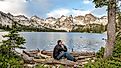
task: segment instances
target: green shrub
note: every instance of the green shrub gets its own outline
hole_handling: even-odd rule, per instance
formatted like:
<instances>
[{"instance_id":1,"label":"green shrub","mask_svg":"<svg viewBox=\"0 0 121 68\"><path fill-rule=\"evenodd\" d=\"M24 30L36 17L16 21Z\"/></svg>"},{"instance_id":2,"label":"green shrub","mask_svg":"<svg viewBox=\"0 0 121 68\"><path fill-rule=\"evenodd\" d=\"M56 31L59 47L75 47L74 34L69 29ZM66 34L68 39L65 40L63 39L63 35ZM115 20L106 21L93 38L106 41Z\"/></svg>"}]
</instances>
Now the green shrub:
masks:
<instances>
[{"instance_id":1,"label":"green shrub","mask_svg":"<svg viewBox=\"0 0 121 68\"><path fill-rule=\"evenodd\" d=\"M113 57L116 57L121 58L121 35L120 31L117 35L115 44L113 52Z\"/></svg>"},{"instance_id":2,"label":"green shrub","mask_svg":"<svg viewBox=\"0 0 121 68\"><path fill-rule=\"evenodd\" d=\"M11 56L0 54L0 68L22 68L21 58L20 57L15 55Z\"/></svg>"},{"instance_id":3,"label":"green shrub","mask_svg":"<svg viewBox=\"0 0 121 68\"><path fill-rule=\"evenodd\" d=\"M111 57L107 59L103 59L104 50L103 46L99 51L99 53L98 51L96 55L97 59L96 58L95 62L90 62L83 67L88 68L121 68L121 34L119 34L121 33L117 34L116 40L113 52L112 57Z\"/></svg>"},{"instance_id":4,"label":"green shrub","mask_svg":"<svg viewBox=\"0 0 121 68\"><path fill-rule=\"evenodd\" d=\"M106 48L102 47L101 48L96 54L96 57L99 58L103 58L104 53L104 49Z\"/></svg>"},{"instance_id":5,"label":"green shrub","mask_svg":"<svg viewBox=\"0 0 121 68\"><path fill-rule=\"evenodd\" d=\"M102 59L100 59L94 60L96 61L92 63L92 62L89 63L84 66L86 68L120 68L121 66L121 62L112 58L108 59L104 59L106 60Z\"/></svg>"}]
</instances>

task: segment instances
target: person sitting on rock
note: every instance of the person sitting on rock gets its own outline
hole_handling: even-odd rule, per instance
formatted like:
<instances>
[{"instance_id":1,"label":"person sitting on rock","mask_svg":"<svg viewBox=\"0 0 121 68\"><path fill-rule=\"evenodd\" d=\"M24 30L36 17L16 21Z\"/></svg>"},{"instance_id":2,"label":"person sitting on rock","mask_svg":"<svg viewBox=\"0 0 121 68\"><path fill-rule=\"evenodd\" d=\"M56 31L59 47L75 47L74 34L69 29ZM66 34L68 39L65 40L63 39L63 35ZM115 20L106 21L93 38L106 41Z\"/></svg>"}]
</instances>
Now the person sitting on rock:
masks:
<instances>
[{"instance_id":1,"label":"person sitting on rock","mask_svg":"<svg viewBox=\"0 0 121 68\"><path fill-rule=\"evenodd\" d=\"M60 39L59 41L58 39L57 44L54 48L53 53L53 58L57 60L59 60L63 58L64 57L68 59L66 60L74 61L75 63L76 60L71 54L67 52L67 48Z\"/></svg>"}]
</instances>

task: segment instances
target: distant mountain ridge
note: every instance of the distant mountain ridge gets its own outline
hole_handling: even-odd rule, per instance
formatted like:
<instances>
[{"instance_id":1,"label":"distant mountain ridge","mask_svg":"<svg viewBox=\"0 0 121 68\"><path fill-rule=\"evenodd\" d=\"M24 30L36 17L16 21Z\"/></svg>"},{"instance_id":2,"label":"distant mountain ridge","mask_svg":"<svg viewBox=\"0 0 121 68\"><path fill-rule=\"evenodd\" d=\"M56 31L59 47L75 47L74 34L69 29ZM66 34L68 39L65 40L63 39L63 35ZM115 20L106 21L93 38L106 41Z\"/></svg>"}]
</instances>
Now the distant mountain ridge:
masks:
<instances>
[{"instance_id":1,"label":"distant mountain ridge","mask_svg":"<svg viewBox=\"0 0 121 68\"><path fill-rule=\"evenodd\" d=\"M26 17L23 15L13 16L13 15L9 13L5 13L1 11L0 12L0 25L3 26L7 26L11 27L12 26L12 22L15 21L20 24L25 26L29 26L37 28L48 28L56 30L63 30L70 31L74 28L73 27L80 25L96 24L101 24L106 25L108 21L106 16L104 16L100 18L98 18L91 14L86 14L85 16L81 16L81 15L73 17L72 15L68 16L64 16L63 14L60 18L49 17L45 19L40 18L36 16L32 16L30 19Z\"/></svg>"}]
</instances>

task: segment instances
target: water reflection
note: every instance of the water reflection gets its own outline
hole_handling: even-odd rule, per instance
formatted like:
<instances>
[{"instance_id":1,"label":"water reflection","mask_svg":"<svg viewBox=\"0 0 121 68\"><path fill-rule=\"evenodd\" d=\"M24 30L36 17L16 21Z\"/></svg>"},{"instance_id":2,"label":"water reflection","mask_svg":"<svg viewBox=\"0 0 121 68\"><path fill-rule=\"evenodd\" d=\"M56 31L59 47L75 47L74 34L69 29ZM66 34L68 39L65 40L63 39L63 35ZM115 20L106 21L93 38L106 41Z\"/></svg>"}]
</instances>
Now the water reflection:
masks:
<instances>
[{"instance_id":1,"label":"water reflection","mask_svg":"<svg viewBox=\"0 0 121 68\"><path fill-rule=\"evenodd\" d=\"M53 50L54 46L56 45L56 41L60 39L64 41L66 46L68 47L69 51L73 51L71 50L76 51L98 51L100 47L101 47L105 45L105 41L103 40L102 39L102 38L106 38L106 34L102 34L86 33L69 33L53 32L22 32L21 35L22 35L26 38L26 42L28 42L24 45L26 46L28 50L31 50L39 48L41 50Z\"/></svg>"}]
</instances>

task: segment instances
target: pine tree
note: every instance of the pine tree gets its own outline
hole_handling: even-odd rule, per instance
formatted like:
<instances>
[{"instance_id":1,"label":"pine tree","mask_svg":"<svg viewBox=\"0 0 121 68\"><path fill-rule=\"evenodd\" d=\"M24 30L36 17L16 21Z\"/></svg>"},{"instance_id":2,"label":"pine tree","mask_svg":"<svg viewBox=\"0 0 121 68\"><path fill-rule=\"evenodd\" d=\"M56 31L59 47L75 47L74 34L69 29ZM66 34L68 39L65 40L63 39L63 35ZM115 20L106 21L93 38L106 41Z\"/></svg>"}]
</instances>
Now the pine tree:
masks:
<instances>
[{"instance_id":1,"label":"pine tree","mask_svg":"<svg viewBox=\"0 0 121 68\"><path fill-rule=\"evenodd\" d=\"M8 34L3 36L3 37L7 39L8 40L2 40L0 47L0 67L5 68L9 66L11 68L12 67L16 67L17 64L19 68L19 64L20 64L18 60L19 60L20 57L16 55L15 50L13 49L18 48L22 48L21 45L25 43L25 39L23 37L22 38L18 32L21 31L21 30L17 28L17 22L13 22L12 27Z\"/></svg>"},{"instance_id":2,"label":"pine tree","mask_svg":"<svg viewBox=\"0 0 121 68\"><path fill-rule=\"evenodd\" d=\"M114 50L115 38L115 34L116 30L115 32L116 28L115 26L116 24L116 1L118 0L93 0L93 2L94 2L96 6L95 5L96 8L100 7L107 6L108 14L108 19L107 32L107 43L105 48L104 57L105 58L111 57L112 56L113 48Z\"/></svg>"}]
</instances>

